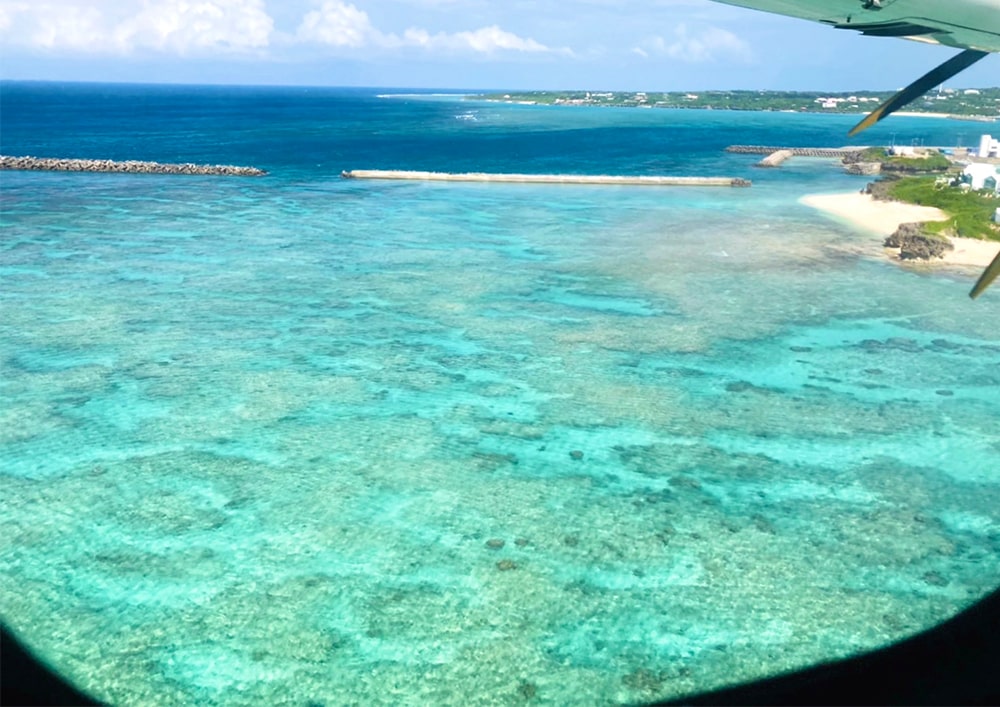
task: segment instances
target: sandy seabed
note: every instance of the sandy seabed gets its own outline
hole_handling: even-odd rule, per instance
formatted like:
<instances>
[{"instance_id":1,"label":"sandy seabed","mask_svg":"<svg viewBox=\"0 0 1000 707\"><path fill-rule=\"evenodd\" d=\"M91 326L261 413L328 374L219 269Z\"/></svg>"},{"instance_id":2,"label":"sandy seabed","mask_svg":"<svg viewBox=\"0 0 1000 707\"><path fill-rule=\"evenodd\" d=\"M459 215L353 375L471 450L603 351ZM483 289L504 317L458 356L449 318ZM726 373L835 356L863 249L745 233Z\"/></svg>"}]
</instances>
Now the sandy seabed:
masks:
<instances>
[{"instance_id":1,"label":"sandy seabed","mask_svg":"<svg viewBox=\"0 0 1000 707\"><path fill-rule=\"evenodd\" d=\"M799 202L846 221L859 228L884 236L892 234L900 224L909 222L946 220L948 216L937 208L873 199L871 195L859 193L827 194L805 195ZM1000 253L1000 242L952 237L951 241L955 249L948 252L937 262L945 264L985 267Z\"/></svg>"}]
</instances>

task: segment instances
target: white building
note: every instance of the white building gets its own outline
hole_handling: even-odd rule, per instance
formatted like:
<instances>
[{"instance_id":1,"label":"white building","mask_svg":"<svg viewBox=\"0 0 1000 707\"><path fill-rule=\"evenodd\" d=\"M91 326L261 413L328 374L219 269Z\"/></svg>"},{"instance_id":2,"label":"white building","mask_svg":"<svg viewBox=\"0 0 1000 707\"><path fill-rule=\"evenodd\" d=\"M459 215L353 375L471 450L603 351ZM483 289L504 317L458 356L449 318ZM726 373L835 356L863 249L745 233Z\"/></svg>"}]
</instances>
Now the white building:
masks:
<instances>
[{"instance_id":1,"label":"white building","mask_svg":"<svg viewBox=\"0 0 1000 707\"><path fill-rule=\"evenodd\" d=\"M977 156L982 157L1000 157L1000 140L994 139L988 134L983 134L981 138L978 151Z\"/></svg>"},{"instance_id":2,"label":"white building","mask_svg":"<svg viewBox=\"0 0 1000 707\"><path fill-rule=\"evenodd\" d=\"M988 189L996 192L1000 191L1000 169L997 165L981 163L973 163L968 165L963 169L962 178L962 182L970 185L971 189L976 190Z\"/></svg>"}]
</instances>

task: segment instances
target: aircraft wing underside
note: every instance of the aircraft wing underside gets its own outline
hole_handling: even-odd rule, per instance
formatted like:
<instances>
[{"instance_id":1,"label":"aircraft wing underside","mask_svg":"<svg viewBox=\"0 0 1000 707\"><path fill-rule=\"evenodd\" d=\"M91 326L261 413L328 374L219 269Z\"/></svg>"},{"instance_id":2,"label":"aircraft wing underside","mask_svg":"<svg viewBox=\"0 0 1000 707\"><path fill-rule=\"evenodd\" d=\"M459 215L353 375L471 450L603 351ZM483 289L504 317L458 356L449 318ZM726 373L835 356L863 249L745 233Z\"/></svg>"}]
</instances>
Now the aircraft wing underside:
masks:
<instances>
[{"instance_id":1,"label":"aircraft wing underside","mask_svg":"<svg viewBox=\"0 0 1000 707\"><path fill-rule=\"evenodd\" d=\"M719 2L820 22L838 28L858 31L866 35L896 37L988 52L1000 52L1000 0L715 0Z\"/></svg>"}]
</instances>

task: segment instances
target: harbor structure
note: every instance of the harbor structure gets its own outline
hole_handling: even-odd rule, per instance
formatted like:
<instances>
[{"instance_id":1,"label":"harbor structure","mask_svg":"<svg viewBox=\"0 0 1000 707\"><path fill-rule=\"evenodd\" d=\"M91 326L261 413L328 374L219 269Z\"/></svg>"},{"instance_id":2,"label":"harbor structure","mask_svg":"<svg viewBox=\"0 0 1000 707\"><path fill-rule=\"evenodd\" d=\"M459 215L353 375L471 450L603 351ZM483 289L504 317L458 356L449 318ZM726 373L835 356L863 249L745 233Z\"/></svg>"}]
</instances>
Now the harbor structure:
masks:
<instances>
[{"instance_id":1,"label":"harbor structure","mask_svg":"<svg viewBox=\"0 0 1000 707\"><path fill-rule=\"evenodd\" d=\"M825 158L842 158L847 155L861 152L861 148L853 147L831 148L774 146L750 145L731 145L725 148L725 152L739 154L755 154L770 155L777 152L790 152L792 156L816 157Z\"/></svg>"},{"instance_id":2,"label":"harbor structure","mask_svg":"<svg viewBox=\"0 0 1000 707\"><path fill-rule=\"evenodd\" d=\"M977 155L983 158L1000 157L1000 140L994 138L989 134L982 134Z\"/></svg>"},{"instance_id":3,"label":"harbor structure","mask_svg":"<svg viewBox=\"0 0 1000 707\"><path fill-rule=\"evenodd\" d=\"M454 173L407 170L346 170L341 173L342 178L354 179L399 180L455 182L486 182L542 184L607 185L656 186L751 187L751 181L743 178L723 177L632 176L604 175L544 174L490 173L475 172L471 173Z\"/></svg>"},{"instance_id":4,"label":"harbor structure","mask_svg":"<svg viewBox=\"0 0 1000 707\"><path fill-rule=\"evenodd\" d=\"M978 163L973 163L966 166L963 170L961 179L963 184L968 184L972 190L989 190L995 193L1000 193L1000 167L994 164Z\"/></svg>"},{"instance_id":5,"label":"harbor structure","mask_svg":"<svg viewBox=\"0 0 1000 707\"><path fill-rule=\"evenodd\" d=\"M0 170L90 172L144 174L235 176L260 176L267 173L263 170L254 167L230 165L214 165L183 163L166 163L130 160L122 161L99 159L77 159L24 157L0 155Z\"/></svg>"}]
</instances>

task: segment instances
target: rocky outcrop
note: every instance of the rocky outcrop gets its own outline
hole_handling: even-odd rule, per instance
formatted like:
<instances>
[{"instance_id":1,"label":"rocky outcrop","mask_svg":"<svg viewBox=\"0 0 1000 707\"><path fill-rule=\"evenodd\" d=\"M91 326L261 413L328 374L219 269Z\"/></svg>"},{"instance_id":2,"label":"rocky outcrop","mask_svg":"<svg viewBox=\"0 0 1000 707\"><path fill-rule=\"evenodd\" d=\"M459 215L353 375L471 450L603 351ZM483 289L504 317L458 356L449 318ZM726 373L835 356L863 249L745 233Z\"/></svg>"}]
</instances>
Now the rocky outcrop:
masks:
<instances>
[{"instance_id":1,"label":"rocky outcrop","mask_svg":"<svg viewBox=\"0 0 1000 707\"><path fill-rule=\"evenodd\" d=\"M187 163L180 164L143 161L123 161L84 159L72 159L0 156L0 170L53 171L97 172L111 173L191 175L242 176L260 176L267 173L263 170L252 167L225 165L202 165Z\"/></svg>"},{"instance_id":2,"label":"rocky outcrop","mask_svg":"<svg viewBox=\"0 0 1000 707\"><path fill-rule=\"evenodd\" d=\"M877 181L867 183L863 191L863 193L871 195L875 200L889 201L893 200L889 193L889 189L892 182L884 180L879 180Z\"/></svg>"},{"instance_id":3,"label":"rocky outcrop","mask_svg":"<svg viewBox=\"0 0 1000 707\"><path fill-rule=\"evenodd\" d=\"M851 163L845 163L845 171L849 174L868 176L872 176L880 174L882 165L878 162L853 162Z\"/></svg>"},{"instance_id":4,"label":"rocky outcrop","mask_svg":"<svg viewBox=\"0 0 1000 707\"><path fill-rule=\"evenodd\" d=\"M902 223L897 230L885 240L884 246L890 248L900 248L899 258L906 260L919 259L928 260L942 257L945 252L955 248L945 237L924 233L922 223Z\"/></svg>"}]
</instances>

